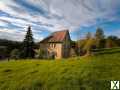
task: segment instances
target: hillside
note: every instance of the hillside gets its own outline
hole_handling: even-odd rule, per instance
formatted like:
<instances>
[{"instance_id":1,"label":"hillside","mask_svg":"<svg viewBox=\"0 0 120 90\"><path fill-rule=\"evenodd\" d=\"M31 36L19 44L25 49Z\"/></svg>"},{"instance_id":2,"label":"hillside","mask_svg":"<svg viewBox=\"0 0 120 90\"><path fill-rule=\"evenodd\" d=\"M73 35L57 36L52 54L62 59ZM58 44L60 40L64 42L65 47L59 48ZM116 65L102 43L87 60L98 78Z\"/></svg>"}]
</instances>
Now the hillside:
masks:
<instances>
[{"instance_id":1,"label":"hillside","mask_svg":"<svg viewBox=\"0 0 120 90\"><path fill-rule=\"evenodd\" d=\"M97 56L89 57L72 58L65 60L59 61L61 60L55 61L54 60L48 61L32 60L12 61L8 62L6 61L0 62L0 90L45 90L109 90L110 88L110 81L113 80L120 80L120 71L119 73L120 67L120 53L118 52L114 53L98 55Z\"/></svg>"}]
</instances>

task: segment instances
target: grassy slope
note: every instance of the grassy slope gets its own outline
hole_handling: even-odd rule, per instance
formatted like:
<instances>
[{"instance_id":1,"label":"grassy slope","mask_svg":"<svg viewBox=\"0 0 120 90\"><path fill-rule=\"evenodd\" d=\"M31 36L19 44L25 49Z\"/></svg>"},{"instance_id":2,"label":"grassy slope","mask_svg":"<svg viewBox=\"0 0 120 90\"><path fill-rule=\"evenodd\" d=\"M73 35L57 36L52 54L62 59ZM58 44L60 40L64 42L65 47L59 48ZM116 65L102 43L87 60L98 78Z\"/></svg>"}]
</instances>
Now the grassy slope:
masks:
<instances>
[{"instance_id":1,"label":"grassy slope","mask_svg":"<svg viewBox=\"0 0 120 90\"><path fill-rule=\"evenodd\" d=\"M112 54L98 55L98 56L83 58L74 58L69 60L57 61L34 61L36 60L28 61L29 60L23 61L16 61L4 62L0 62L0 90L109 90L110 88L110 80L120 80L120 53L112 53Z\"/></svg>"}]
</instances>

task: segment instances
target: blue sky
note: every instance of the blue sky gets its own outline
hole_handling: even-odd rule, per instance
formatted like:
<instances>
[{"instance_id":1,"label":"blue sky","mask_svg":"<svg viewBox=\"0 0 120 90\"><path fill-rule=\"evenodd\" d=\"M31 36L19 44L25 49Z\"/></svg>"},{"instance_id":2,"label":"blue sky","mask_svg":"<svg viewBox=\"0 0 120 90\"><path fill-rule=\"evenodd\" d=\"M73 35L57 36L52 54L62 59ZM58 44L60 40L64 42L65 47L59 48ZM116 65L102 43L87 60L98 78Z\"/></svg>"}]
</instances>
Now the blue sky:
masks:
<instances>
[{"instance_id":1,"label":"blue sky","mask_svg":"<svg viewBox=\"0 0 120 90\"><path fill-rule=\"evenodd\" d=\"M115 35L119 37L120 37L120 0L0 0L0 38L3 38L13 40L22 41L26 32L28 25L31 25L33 33L35 40L39 41L41 40L53 32L66 29L69 29L72 40L76 40L78 37L78 33L82 39L87 34L85 33L90 32L94 34L97 27L101 27L104 31L106 36L111 35Z\"/></svg>"}]
</instances>

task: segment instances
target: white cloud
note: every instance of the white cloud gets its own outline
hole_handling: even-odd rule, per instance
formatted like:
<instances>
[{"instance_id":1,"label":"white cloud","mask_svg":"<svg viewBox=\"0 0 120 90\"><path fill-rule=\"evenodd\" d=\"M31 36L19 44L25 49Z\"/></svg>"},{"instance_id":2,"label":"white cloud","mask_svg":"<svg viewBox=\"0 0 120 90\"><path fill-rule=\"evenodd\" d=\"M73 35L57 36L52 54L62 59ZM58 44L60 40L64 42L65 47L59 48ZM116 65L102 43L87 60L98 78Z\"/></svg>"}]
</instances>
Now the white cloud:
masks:
<instances>
[{"instance_id":1,"label":"white cloud","mask_svg":"<svg viewBox=\"0 0 120 90\"><path fill-rule=\"evenodd\" d=\"M67 28L71 30L69 31L73 31L83 26L86 27L88 27L97 23L96 19L106 19L107 21L111 21L116 19L118 18L116 15L117 9L119 8L120 4L120 0L24 0L28 3L38 8L42 8L44 10L48 12L48 14L49 18L45 17L45 16L40 14L39 12L34 14L31 14L31 12L28 12L27 9L23 8L19 3L15 3L15 0L1 0L0 3L0 10L5 12L12 16L13 16L13 18L5 16L0 16L0 20L4 20L2 21L0 21L0 26L4 26L3 27L7 26L8 23L21 27L21 29L23 29L24 30L19 32L24 32L25 27L28 25L32 25L33 27L33 29L36 27L38 28L37 30L34 30L33 31L33 33L37 33L39 31L36 31L40 28L43 27L47 29L51 32L53 32L61 29L65 29ZM44 36L40 37L40 36L36 34L36 38L44 38L42 37ZM9 31L6 30L6 33L5 30L3 32L8 34ZM11 31L11 32L16 34L16 33ZM4 21L8 21L9 22L4 22ZM23 0L21 0L22 3ZM37 23L34 23L35 22Z\"/></svg>"},{"instance_id":2,"label":"white cloud","mask_svg":"<svg viewBox=\"0 0 120 90\"><path fill-rule=\"evenodd\" d=\"M15 30L11 29L13 30L9 29L0 29L0 36L2 39L6 39L6 38L10 40L22 41L24 37L25 33L26 32L22 32L18 30Z\"/></svg>"}]
</instances>

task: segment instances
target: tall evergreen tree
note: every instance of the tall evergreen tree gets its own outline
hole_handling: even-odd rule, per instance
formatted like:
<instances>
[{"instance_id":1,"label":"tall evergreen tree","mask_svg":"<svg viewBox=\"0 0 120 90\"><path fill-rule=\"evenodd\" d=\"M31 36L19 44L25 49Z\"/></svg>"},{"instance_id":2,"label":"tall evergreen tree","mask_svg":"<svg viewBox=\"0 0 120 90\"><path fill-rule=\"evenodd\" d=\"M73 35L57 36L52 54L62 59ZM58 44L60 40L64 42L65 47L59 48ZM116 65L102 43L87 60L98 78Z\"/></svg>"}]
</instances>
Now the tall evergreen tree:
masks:
<instances>
[{"instance_id":1,"label":"tall evergreen tree","mask_svg":"<svg viewBox=\"0 0 120 90\"><path fill-rule=\"evenodd\" d=\"M23 43L23 48L22 57L25 58L34 58L35 54L34 47L34 42L32 33L31 26L29 26L24 40Z\"/></svg>"}]
</instances>

